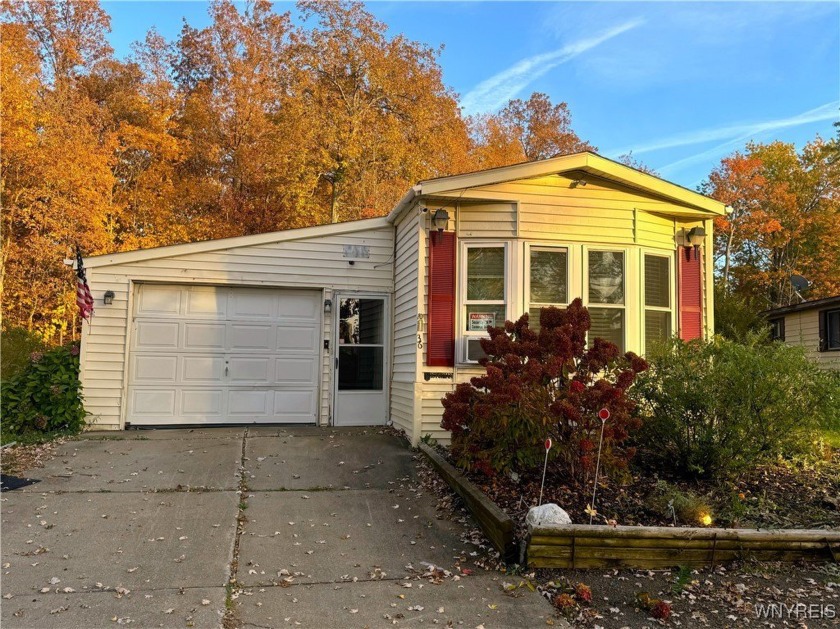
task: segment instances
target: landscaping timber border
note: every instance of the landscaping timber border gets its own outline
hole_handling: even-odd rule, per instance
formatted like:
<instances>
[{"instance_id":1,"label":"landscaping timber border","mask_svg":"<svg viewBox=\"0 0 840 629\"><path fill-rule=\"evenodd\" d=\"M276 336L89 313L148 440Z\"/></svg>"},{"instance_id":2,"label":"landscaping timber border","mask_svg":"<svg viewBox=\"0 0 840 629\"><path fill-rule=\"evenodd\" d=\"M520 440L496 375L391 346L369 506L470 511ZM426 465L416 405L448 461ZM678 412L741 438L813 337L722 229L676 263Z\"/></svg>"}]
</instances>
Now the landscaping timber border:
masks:
<instances>
[{"instance_id":1,"label":"landscaping timber border","mask_svg":"<svg viewBox=\"0 0 840 629\"><path fill-rule=\"evenodd\" d=\"M482 530L494 546L502 555L506 562L515 562L518 558L519 551L515 541L513 520L472 483L457 469L445 460L432 448L421 442L418 447L427 458L435 469L448 484L463 500Z\"/></svg>"},{"instance_id":2,"label":"landscaping timber border","mask_svg":"<svg viewBox=\"0 0 840 629\"><path fill-rule=\"evenodd\" d=\"M535 568L597 568L624 567L644 569L668 568L678 566L710 566L734 560L784 561L837 562L840 558L840 530L778 530L610 526L573 525L534 528L529 538L527 549L527 566Z\"/></svg>"}]
</instances>

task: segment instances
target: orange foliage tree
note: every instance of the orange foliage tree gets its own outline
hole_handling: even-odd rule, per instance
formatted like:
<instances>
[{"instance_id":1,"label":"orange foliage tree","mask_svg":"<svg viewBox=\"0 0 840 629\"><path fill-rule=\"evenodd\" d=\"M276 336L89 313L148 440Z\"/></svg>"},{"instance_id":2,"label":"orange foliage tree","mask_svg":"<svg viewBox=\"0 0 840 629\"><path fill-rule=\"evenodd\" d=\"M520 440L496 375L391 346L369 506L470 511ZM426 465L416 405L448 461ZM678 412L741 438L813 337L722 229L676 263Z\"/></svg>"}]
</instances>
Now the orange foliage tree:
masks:
<instances>
[{"instance_id":1,"label":"orange foliage tree","mask_svg":"<svg viewBox=\"0 0 840 629\"><path fill-rule=\"evenodd\" d=\"M724 290L736 293L765 307L785 305L799 301L790 280L792 275L803 275L811 284L804 298L818 298L840 293L840 243L834 233L840 221L840 136L829 141L816 137L798 153L793 145L780 142L765 144L750 143L744 153L737 152L721 161L701 188L704 192L731 206L731 213L715 220L715 245L719 278Z\"/></svg>"}]
</instances>

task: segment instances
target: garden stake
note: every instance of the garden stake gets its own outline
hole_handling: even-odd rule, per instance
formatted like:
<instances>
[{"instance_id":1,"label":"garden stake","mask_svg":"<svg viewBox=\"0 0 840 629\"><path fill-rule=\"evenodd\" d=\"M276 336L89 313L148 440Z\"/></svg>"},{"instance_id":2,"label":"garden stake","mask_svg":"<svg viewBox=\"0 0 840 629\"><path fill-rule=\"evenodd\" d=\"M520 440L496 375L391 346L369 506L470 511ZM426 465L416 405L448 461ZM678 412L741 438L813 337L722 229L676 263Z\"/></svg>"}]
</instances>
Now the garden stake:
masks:
<instances>
[{"instance_id":1,"label":"garden stake","mask_svg":"<svg viewBox=\"0 0 840 629\"><path fill-rule=\"evenodd\" d=\"M546 452L544 465L544 469L543 473L540 493L539 502L538 506L541 506L542 502L544 484L546 475L548 454L552 446L552 441L550 437L545 440L545 448Z\"/></svg>"},{"instance_id":2,"label":"garden stake","mask_svg":"<svg viewBox=\"0 0 840 629\"><path fill-rule=\"evenodd\" d=\"M595 502L600 462L601 451L602 447L605 424L610 415L609 409L603 408L597 413L602 422L602 426L600 435L598 453L596 465L596 470L594 479L592 500L590 512L590 526L593 522L595 511Z\"/></svg>"}]
</instances>

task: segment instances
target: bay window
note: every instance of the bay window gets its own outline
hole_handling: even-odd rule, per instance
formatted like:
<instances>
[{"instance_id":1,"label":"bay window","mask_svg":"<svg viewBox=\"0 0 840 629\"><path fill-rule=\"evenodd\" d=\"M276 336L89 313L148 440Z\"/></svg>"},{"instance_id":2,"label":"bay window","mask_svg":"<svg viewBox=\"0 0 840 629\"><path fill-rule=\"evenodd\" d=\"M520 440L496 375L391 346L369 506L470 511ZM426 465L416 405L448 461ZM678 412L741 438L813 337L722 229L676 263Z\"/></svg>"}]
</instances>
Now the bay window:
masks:
<instances>
[{"instance_id":1,"label":"bay window","mask_svg":"<svg viewBox=\"0 0 840 629\"><path fill-rule=\"evenodd\" d=\"M644 346L646 354L657 344L667 340L672 334L671 324L672 320L671 285L671 258L660 255L644 254Z\"/></svg>"},{"instance_id":2,"label":"bay window","mask_svg":"<svg viewBox=\"0 0 840 629\"><path fill-rule=\"evenodd\" d=\"M463 358L469 362L475 362L484 356L479 339L487 337L487 327L503 326L507 315L506 300L506 247L502 244L477 244L465 246L465 279L462 283L462 303L464 343Z\"/></svg>"},{"instance_id":3,"label":"bay window","mask_svg":"<svg viewBox=\"0 0 840 629\"><path fill-rule=\"evenodd\" d=\"M566 306L568 302L568 251L563 247L528 247L528 286L527 291L529 319L529 325L532 330L539 330L540 309L549 306Z\"/></svg>"},{"instance_id":4,"label":"bay window","mask_svg":"<svg viewBox=\"0 0 840 629\"><path fill-rule=\"evenodd\" d=\"M588 307L591 320L590 339L600 337L617 345L622 353L625 351L625 255L623 251L598 250L588 250Z\"/></svg>"}]
</instances>

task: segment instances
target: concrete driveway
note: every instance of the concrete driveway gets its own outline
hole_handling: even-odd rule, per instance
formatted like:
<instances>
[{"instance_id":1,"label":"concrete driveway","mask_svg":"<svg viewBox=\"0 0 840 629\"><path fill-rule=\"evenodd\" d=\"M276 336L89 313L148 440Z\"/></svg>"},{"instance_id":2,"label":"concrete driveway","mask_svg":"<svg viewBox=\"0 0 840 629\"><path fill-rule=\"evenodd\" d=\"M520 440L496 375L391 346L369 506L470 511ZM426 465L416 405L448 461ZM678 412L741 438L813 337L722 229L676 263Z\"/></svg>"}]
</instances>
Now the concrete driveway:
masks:
<instances>
[{"instance_id":1,"label":"concrete driveway","mask_svg":"<svg viewBox=\"0 0 840 629\"><path fill-rule=\"evenodd\" d=\"M419 483L415 455L398 439L375 430L272 427L87 433L83 439L64 444L55 458L29 475L41 482L2 495L2 627L220 627L384 627L429 624L495 627L531 627L545 625L553 610L543 598L522 588L517 599L501 593L502 574L474 568L477 548L465 539L470 525L436 511L437 499ZM430 564L450 572L437 579L422 576ZM459 568L473 568L471 575L461 573Z\"/></svg>"}]
</instances>

